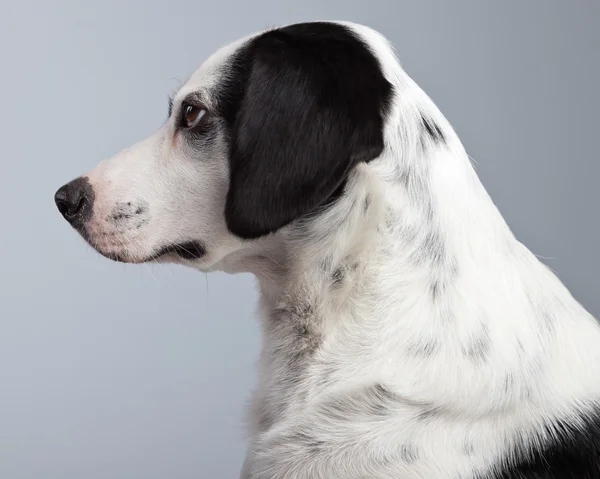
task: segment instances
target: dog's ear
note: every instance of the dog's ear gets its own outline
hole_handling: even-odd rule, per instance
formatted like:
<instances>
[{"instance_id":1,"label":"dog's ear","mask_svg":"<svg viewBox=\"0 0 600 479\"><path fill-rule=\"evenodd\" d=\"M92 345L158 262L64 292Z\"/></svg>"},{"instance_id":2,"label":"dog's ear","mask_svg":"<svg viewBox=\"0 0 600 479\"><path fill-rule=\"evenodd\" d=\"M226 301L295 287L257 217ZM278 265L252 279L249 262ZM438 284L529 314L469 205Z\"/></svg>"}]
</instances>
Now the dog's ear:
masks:
<instances>
[{"instance_id":1,"label":"dog's ear","mask_svg":"<svg viewBox=\"0 0 600 479\"><path fill-rule=\"evenodd\" d=\"M383 149L383 118L391 93L391 86L382 74L378 61L364 44L346 27L329 24L304 24L268 32L255 39L244 53L250 58L243 94L232 127L230 167L230 183L226 205L226 221L231 232L243 238L255 238L272 232L322 206L342 185L350 170L360 162L378 157Z\"/></svg>"}]
</instances>

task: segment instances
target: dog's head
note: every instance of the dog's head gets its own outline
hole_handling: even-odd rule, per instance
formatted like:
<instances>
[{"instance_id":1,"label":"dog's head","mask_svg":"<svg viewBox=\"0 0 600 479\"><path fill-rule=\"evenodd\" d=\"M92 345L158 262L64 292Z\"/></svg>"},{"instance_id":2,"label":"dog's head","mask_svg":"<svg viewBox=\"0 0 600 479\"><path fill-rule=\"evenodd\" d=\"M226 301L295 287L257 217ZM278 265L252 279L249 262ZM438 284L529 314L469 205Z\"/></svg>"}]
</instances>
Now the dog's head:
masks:
<instances>
[{"instance_id":1,"label":"dog's head","mask_svg":"<svg viewBox=\"0 0 600 479\"><path fill-rule=\"evenodd\" d=\"M198 267L207 269L251 241L274 232L334 201L350 171L360 162L368 162L381 154L383 147L383 124L392 89L372 51L360 36L348 26L331 23L305 23L263 32L219 50L198 69L172 99L168 119L159 130L143 141L100 163L95 169L59 189L54 197L60 212L98 252L112 259L137 263L159 258L168 261L191 261Z\"/></svg>"}]
</instances>

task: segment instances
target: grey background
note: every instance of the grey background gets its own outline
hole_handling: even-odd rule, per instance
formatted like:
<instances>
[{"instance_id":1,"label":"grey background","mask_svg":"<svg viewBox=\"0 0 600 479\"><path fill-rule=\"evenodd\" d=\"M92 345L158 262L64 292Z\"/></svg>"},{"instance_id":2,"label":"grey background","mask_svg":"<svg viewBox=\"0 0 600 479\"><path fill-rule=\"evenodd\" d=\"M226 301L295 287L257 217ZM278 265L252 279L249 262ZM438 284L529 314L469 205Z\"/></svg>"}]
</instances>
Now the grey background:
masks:
<instances>
[{"instance_id":1,"label":"grey background","mask_svg":"<svg viewBox=\"0 0 600 479\"><path fill-rule=\"evenodd\" d=\"M459 0L346 0L160 1L3 0L0 7L0 256L0 478L5 479L148 479L235 478L245 453L242 432L243 405L250 392L259 345L254 286L250 276L203 275L180 267L126 266L99 258L60 218L51 199L58 186L156 129L167 115L167 96L208 55L221 45L263 27L310 19L346 19L374 26L392 40L406 69L434 99L455 127L477 165L482 180L518 237L558 273L574 294L594 315L600 316L597 273L600 268L598 214L598 147L600 4L597 0Z\"/></svg>"}]
</instances>

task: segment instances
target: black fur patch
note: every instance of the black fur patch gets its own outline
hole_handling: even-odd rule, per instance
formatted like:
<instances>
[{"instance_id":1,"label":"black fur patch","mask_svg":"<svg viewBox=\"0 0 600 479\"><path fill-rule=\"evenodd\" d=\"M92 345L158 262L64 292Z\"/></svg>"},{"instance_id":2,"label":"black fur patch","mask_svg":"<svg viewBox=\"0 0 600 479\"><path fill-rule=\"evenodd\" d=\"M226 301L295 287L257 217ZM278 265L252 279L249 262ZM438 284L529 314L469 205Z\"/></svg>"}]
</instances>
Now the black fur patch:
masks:
<instances>
[{"instance_id":1,"label":"black fur patch","mask_svg":"<svg viewBox=\"0 0 600 479\"><path fill-rule=\"evenodd\" d=\"M239 50L222 72L221 90L217 95L218 112L228 124L230 147L230 185L227 197L225 214L229 230L242 238L255 238L272 232L330 202L332 197L339 195L349 172L361 161L367 162L380 155L384 147L383 126L393 87L384 77L377 59L365 44L348 28L333 23L319 22L298 24L269 31L252 39Z\"/></svg>"},{"instance_id":2,"label":"black fur patch","mask_svg":"<svg viewBox=\"0 0 600 479\"><path fill-rule=\"evenodd\" d=\"M578 424L559 422L551 430L548 426L542 435L548 439L544 441L535 441L536 445L541 442L541 447L536 446L533 450L525 450L521 448L512 452L513 460L507 460L493 471L478 476L477 479L600 479L600 407L596 409Z\"/></svg>"}]
</instances>

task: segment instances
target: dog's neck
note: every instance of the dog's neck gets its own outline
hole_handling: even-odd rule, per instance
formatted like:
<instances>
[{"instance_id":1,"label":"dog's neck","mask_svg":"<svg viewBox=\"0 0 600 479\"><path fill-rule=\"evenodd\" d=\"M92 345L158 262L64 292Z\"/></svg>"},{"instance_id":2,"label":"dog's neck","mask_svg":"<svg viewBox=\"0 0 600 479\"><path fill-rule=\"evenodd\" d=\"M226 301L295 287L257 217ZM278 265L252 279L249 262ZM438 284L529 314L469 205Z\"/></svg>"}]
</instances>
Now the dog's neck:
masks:
<instances>
[{"instance_id":1,"label":"dog's neck","mask_svg":"<svg viewBox=\"0 0 600 479\"><path fill-rule=\"evenodd\" d=\"M514 237L477 177L458 138L438 111L421 114L422 106L397 107L397 122L390 121L386 136L387 147L381 157L371 163L359 165L348 180L342 197L326 209L294 223L275 234L251 246L243 260L243 269L257 275L264 296L275 304L280 296L285 295L295 288L304 288L303 282L313 283L315 278L333 276L336 284L342 283L340 275L360 265L373 274L389 268L394 272L388 280L403 282L415 297L430 297L432 302L456 288L456 278L479 274L491 281L503 281L491 273L496 268L504 268L512 255L531 262L532 267L540 269L541 265ZM395 302L395 293L388 298Z\"/></svg>"},{"instance_id":2,"label":"dog's neck","mask_svg":"<svg viewBox=\"0 0 600 479\"><path fill-rule=\"evenodd\" d=\"M324 361L337 364L339 383L348 387L369 377L390 385L408 401L471 417L500 413L526 401L535 404L551 393L557 415L575 397L600 396L594 375L600 374L600 348L579 346L600 341L596 322L572 297L556 277L516 240L480 182L456 134L431 103L396 107L397 121L389 123L384 154L372 163L360 165L349 178L342 198L312 218L299 221L256 243L242 261L245 269L257 275L260 286L265 348L281 348L282 334L287 348L318 349L329 338L345 358L335 357L335 349L319 352ZM291 328L277 326L282 311L287 311L298 324ZM297 336L298 327L309 335ZM583 358L580 351L590 352Z\"/></svg>"}]
</instances>

